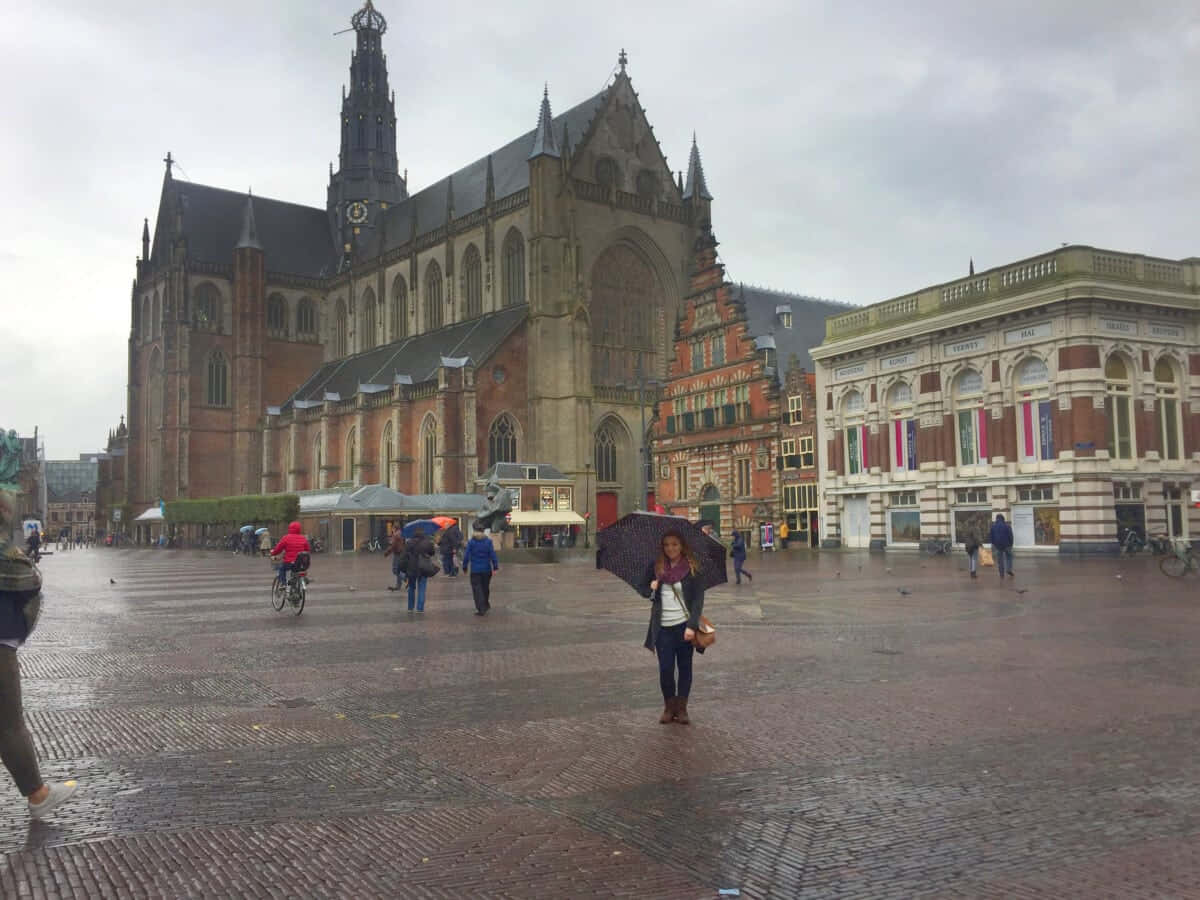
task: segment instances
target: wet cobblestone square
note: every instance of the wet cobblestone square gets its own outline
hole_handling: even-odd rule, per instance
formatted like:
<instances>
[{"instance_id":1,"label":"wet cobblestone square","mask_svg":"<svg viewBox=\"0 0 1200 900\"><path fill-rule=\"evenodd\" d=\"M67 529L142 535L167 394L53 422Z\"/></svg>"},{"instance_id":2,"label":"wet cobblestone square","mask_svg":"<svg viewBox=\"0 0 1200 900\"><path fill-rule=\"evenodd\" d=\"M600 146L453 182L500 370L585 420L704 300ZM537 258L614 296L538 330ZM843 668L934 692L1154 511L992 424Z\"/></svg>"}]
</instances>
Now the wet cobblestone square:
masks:
<instances>
[{"instance_id":1,"label":"wet cobblestone square","mask_svg":"<svg viewBox=\"0 0 1200 900\"><path fill-rule=\"evenodd\" d=\"M991 569L970 582L962 558L794 552L749 561L756 581L711 591L706 611L720 628L718 644L696 663L690 726L660 726L656 663L641 646L649 604L587 564L505 566L493 583L493 614L475 618L467 579L434 578L424 614L408 613L382 556L316 557L308 606L299 619L271 611L266 562L221 554L99 549L52 555L43 564L48 599L40 629L21 654L25 710L47 778L78 777L82 791L50 821L30 824L24 802L6 777L0 784L0 897L713 897L733 887L744 897L1200 897L1200 580L1167 580L1150 558L1082 561L1021 557L1016 580L1000 583Z\"/></svg>"}]
</instances>

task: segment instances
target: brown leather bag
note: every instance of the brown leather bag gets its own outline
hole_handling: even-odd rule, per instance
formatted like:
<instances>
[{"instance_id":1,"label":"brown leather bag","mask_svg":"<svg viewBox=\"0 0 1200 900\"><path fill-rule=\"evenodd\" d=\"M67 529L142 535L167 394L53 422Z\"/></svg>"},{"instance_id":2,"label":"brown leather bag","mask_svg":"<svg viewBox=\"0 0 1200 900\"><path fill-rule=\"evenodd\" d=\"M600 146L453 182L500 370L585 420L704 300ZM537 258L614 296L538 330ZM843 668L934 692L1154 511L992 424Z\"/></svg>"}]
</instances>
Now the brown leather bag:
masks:
<instances>
[{"instance_id":1,"label":"brown leather bag","mask_svg":"<svg viewBox=\"0 0 1200 900\"><path fill-rule=\"evenodd\" d=\"M694 646L700 649L704 649L709 647L715 643L716 637L716 629L712 622L705 616L701 615L699 621L699 628L694 630L694 636L692 642Z\"/></svg>"}]
</instances>

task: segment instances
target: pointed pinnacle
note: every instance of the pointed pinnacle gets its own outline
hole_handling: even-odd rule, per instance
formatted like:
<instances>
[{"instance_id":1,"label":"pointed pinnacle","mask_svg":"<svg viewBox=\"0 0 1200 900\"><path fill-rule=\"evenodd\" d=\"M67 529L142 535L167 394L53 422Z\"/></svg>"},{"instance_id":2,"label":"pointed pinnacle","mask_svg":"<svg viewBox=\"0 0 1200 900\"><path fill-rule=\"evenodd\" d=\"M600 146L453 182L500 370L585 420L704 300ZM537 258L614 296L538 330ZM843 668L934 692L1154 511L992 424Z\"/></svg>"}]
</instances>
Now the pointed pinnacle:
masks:
<instances>
[{"instance_id":1,"label":"pointed pinnacle","mask_svg":"<svg viewBox=\"0 0 1200 900\"><path fill-rule=\"evenodd\" d=\"M530 154L527 158L531 160L540 156L560 157L559 150L556 145L553 130L553 119L548 94L548 82L544 88L544 93L539 113L538 121Z\"/></svg>"},{"instance_id":2,"label":"pointed pinnacle","mask_svg":"<svg viewBox=\"0 0 1200 900\"><path fill-rule=\"evenodd\" d=\"M689 162L686 186L683 193L683 199L688 200L696 198L707 200L713 199L707 188L703 171L698 144L695 133L693 133L693 142Z\"/></svg>"},{"instance_id":3,"label":"pointed pinnacle","mask_svg":"<svg viewBox=\"0 0 1200 900\"><path fill-rule=\"evenodd\" d=\"M245 248L263 250L262 246L258 241L252 193L248 193L244 209L241 236L236 248L241 249Z\"/></svg>"}]
</instances>

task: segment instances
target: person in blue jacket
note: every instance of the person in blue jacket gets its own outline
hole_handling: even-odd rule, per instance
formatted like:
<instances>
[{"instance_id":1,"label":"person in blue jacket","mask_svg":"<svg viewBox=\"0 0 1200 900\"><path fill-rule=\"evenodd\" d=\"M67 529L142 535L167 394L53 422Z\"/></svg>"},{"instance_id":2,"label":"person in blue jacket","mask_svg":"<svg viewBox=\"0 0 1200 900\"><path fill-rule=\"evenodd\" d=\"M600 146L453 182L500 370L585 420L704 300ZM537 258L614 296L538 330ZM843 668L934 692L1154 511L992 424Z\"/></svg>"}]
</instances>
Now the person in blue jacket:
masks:
<instances>
[{"instance_id":1,"label":"person in blue jacket","mask_svg":"<svg viewBox=\"0 0 1200 900\"><path fill-rule=\"evenodd\" d=\"M1012 568L1014 535L1011 526L1007 523L1003 514L997 514L996 518L990 529L989 540L993 549L998 573L1001 579L1007 574L1011 577L1015 577Z\"/></svg>"},{"instance_id":2,"label":"person in blue jacket","mask_svg":"<svg viewBox=\"0 0 1200 900\"><path fill-rule=\"evenodd\" d=\"M498 560L493 543L478 524L473 531L472 537L466 546L463 563L469 573L477 616L485 616L490 609L490 583L493 573L499 569Z\"/></svg>"}]
</instances>

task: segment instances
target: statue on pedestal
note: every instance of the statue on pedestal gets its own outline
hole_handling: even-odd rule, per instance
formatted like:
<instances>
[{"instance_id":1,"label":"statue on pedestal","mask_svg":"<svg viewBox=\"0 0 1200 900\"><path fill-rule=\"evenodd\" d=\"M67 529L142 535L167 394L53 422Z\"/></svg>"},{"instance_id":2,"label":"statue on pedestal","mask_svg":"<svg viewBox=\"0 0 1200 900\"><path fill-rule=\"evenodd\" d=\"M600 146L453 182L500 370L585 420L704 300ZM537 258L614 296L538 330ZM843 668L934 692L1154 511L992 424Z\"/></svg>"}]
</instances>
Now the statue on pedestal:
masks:
<instances>
[{"instance_id":1,"label":"statue on pedestal","mask_svg":"<svg viewBox=\"0 0 1200 900\"><path fill-rule=\"evenodd\" d=\"M494 479L486 487L487 501L476 516L476 524L485 530L494 531L503 531L507 529L506 517L512 508L512 500L509 490L500 486Z\"/></svg>"}]
</instances>

